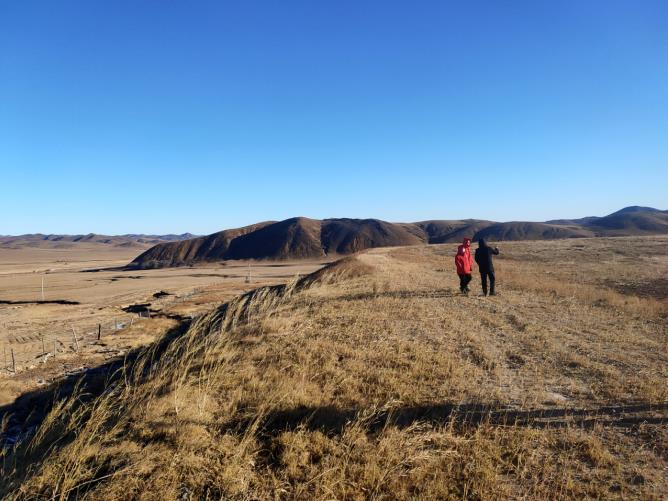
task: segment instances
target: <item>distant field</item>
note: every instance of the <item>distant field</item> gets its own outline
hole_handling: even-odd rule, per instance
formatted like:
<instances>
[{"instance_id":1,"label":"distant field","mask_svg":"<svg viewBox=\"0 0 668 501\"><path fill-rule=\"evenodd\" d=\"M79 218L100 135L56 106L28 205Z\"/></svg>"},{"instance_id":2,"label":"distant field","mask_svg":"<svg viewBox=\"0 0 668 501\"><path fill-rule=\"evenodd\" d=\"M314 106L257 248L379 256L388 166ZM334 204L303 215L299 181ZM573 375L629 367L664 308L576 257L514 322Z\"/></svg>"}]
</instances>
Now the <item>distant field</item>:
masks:
<instances>
[{"instance_id":1,"label":"distant field","mask_svg":"<svg viewBox=\"0 0 668 501\"><path fill-rule=\"evenodd\" d=\"M0 276L2 280L0 286L3 292L9 289L5 281L18 274L58 272L96 267L117 266L123 265L150 246L137 244L130 247L115 246L96 243L40 242L39 245L33 243L29 245L9 244L0 245ZM29 292L38 293L40 288L39 276L36 283L31 284L26 280L25 284L20 286L23 292Z\"/></svg>"},{"instance_id":2,"label":"distant field","mask_svg":"<svg viewBox=\"0 0 668 501\"><path fill-rule=\"evenodd\" d=\"M175 322L169 318L192 314L203 311L250 288L269 283L281 283L297 275L308 273L321 266L316 262L253 263L251 269L252 283L245 283L249 270L247 262L236 262L217 265L131 272L119 271L86 272L86 270L124 266L147 246L134 245L129 247L115 246L97 243L45 242L38 246L0 247L0 404L4 403L22 388L34 386L35 381L55 376L74 367L88 366L101 358L124 352L130 347L149 342ZM129 306L149 303L153 318L151 322L139 318L136 311L123 311ZM57 358L66 365L53 366L53 358L46 376L39 363L45 350L51 357L55 351ZM19 374L30 368L40 369L16 378L12 373L12 349ZM90 345L96 340L99 323L105 338L106 346ZM80 351L76 356L72 327L81 341ZM133 321L133 330L116 331L116 326L128 327ZM158 298L152 296L161 291L169 294ZM45 284L42 304L42 279Z\"/></svg>"}]
</instances>

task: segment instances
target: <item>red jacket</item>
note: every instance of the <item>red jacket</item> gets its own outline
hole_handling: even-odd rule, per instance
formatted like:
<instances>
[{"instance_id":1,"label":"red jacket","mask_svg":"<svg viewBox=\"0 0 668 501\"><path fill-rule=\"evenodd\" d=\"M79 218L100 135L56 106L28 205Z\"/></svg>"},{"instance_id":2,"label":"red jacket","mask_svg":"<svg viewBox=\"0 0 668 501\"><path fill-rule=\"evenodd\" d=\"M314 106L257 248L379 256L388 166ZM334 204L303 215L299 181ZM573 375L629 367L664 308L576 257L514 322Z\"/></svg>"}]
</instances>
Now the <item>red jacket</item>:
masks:
<instances>
[{"instance_id":1,"label":"red jacket","mask_svg":"<svg viewBox=\"0 0 668 501\"><path fill-rule=\"evenodd\" d=\"M472 274L473 258L470 251L471 242L471 238L465 238L462 244L458 246L457 253L455 257L455 262L457 270L458 275Z\"/></svg>"}]
</instances>

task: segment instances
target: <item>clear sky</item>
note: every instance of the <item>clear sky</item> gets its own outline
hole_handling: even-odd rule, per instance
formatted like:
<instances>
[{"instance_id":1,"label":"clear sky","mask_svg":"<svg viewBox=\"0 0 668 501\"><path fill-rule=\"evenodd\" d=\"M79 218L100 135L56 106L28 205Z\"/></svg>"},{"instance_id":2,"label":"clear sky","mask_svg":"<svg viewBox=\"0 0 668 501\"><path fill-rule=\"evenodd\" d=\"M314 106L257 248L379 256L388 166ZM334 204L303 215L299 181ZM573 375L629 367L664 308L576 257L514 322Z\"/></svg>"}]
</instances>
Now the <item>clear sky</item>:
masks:
<instances>
[{"instance_id":1,"label":"clear sky","mask_svg":"<svg viewBox=\"0 0 668 501\"><path fill-rule=\"evenodd\" d=\"M606 214L627 205L649 205L668 210L668 3L664 0L466 1L205 1L0 0L0 234L49 233L211 232L259 221L301 215L311 217L374 217L394 221L475 217L496 220L536 220Z\"/></svg>"}]
</instances>

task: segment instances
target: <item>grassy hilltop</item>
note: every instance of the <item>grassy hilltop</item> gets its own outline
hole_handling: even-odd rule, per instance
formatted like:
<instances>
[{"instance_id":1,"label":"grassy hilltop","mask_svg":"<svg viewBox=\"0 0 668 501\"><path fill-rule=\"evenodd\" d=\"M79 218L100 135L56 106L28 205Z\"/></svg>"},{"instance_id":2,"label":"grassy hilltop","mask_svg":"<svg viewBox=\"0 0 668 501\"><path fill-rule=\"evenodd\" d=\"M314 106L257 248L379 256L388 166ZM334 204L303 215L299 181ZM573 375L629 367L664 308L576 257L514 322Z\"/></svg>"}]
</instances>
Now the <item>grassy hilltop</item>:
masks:
<instances>
[{"instance_id":1,"label":"grassy hilltop","mask_svg":"<svg viewBox=\"0 0 668 501\"><path fill-rule=\"evenodd\" d=\"M668 490L668 298L666 236L503 243L497 265L499 297L478 297L476 278L470 298L458 295L452 244L371 250L342 260L287 285L262 288L238 298L165 335L162 340L119 363L93 372L80 385L63 385L49 413L50 392L28 396L11 409L32 430L14 452L4 452L0 484L1 499L505 499L662 498Z\"/></svg>"}]
</instances>

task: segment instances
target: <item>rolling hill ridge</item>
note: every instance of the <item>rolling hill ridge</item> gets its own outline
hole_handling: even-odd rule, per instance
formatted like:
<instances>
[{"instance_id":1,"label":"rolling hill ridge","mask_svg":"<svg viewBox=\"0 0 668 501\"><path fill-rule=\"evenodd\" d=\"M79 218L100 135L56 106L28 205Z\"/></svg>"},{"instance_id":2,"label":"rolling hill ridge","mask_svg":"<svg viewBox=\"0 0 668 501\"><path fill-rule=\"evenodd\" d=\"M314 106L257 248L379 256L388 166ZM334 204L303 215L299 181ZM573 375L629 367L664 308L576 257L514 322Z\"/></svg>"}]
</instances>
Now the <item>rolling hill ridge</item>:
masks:
<instances>
[{"instance_id":1,"label":"rolling hill ridge","mask_svg":"<svg viewBox=\"0 0 668 501\"><path fill-rule=\"evenodd\" d=\"M130 234L120 235L103 235L91 233L84 235L46 234L37 233L12 236L8 236L0 235L0 247L14 248L29 247L38 247L48 245L66 247L79 243L92 243L123 247L134 246L143 246L144 248L148 245L164 242L174 242L191 239L196 236L190 233L159 235Z\"/></svg>"},{"instance_id":2,"label":"rolling hill ridge","mask_svg":"<svg viewBox=\"0 0 668 501\"><path fill-rule=\"evenodd\" d=\"M485 220L436 220L413 223L392 223L375 219L349 219L345 218L318 220L301 217L292 218L282 221L268 221L240 228L221 231L210 235L172 242L162 242L144 252L129 264L128 268L139 269L189 265L199 262L250 259L284 260L289 259L316 259L325 257L351 254L368 248L458 242L464 237L497 241L510 240L537 240L610 236L626 236L656 234L668 234L668 212L652 208L632 206L603 217L590 217L574 220L556 220L544 222L497 222Z\"/></svg>"}]
</instances>

